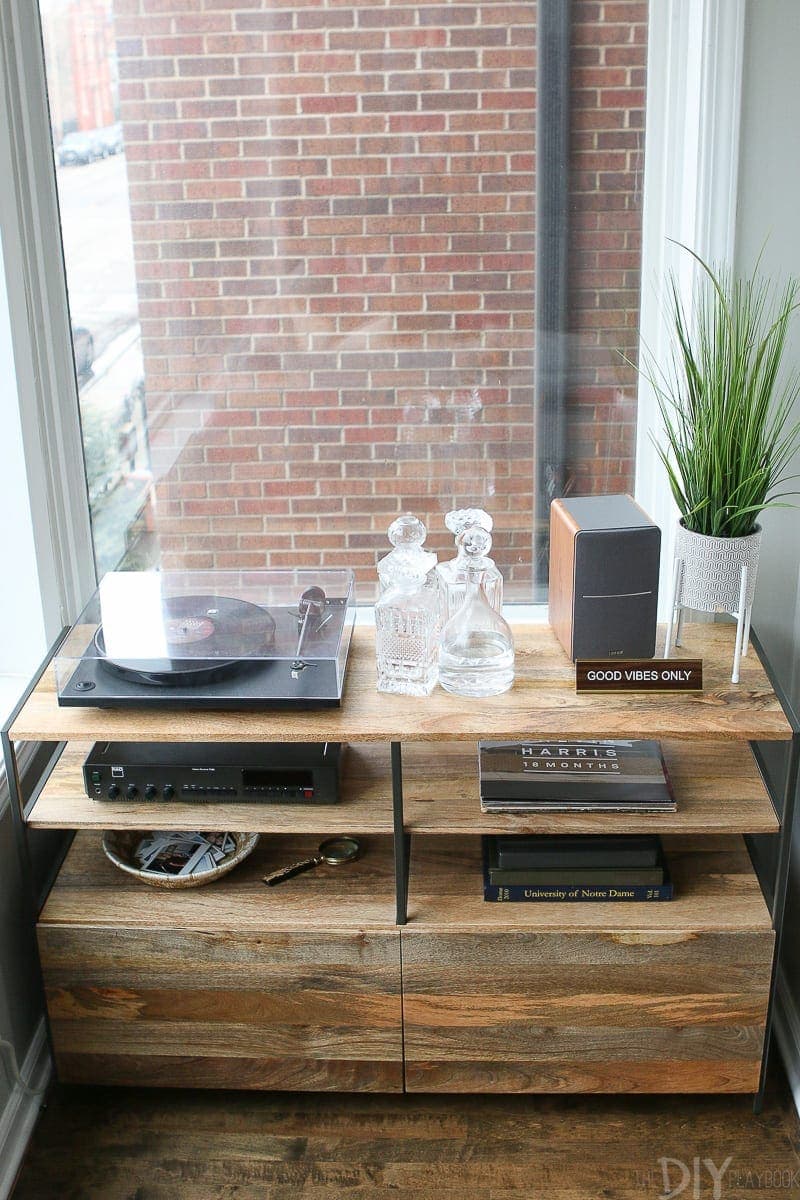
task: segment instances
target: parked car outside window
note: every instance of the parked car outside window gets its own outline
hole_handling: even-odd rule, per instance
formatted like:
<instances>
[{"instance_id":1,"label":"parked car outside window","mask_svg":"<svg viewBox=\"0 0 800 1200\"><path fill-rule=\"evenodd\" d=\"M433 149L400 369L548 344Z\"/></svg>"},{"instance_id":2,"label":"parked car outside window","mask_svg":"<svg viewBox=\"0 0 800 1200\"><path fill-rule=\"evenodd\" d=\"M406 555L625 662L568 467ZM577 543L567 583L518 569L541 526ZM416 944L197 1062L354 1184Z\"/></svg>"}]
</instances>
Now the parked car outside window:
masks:
<instances>
[{"instance_id":1,"label":"parked car outside window","mask_svg":"<svg viewBox=\"0 0 800 1200\"><path fill-rule=\"evenodd\" d=\"M76 165L86 165L103 156L92 136L87 133L78 131L67 134L57 149L58 160L61 166Z\"/></svg>"},{"instance_id":2,"label":"parked car outside window","mask_svg":"<svg viewBox=\"0 0 800 1200\"><path fill-rule=\"evenodd\" d=\"M123 137L121 124L117 124L95 130L91 135L100 157L107 157L123 152Z\"/></svg>"}]
</instances>

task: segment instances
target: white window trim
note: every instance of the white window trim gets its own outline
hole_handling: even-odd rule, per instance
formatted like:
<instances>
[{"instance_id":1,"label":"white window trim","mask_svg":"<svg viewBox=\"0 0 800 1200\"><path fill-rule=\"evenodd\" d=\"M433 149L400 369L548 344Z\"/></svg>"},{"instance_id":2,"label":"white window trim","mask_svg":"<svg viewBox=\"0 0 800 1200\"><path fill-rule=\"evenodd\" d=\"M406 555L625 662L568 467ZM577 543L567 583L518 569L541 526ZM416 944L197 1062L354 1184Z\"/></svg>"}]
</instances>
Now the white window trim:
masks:
<instances>
[{"instance_id":1,"label":"white window trim","mask_svg":"<svg viewBox=\"0 0 800 1200\"><path fill-rule=\"evenodd\" d=\"M44 622L48 643L79 613L96 582L59 218L38 7L27 0L4 0L0 7L0 214L21 423Z\"/></svg>"},{"instance_id":2,"label":"white window trim","mask_svg":"<svg viewBox=\"0 0 800 1200\"><path fill-rule=\"evenodd\" d=\"M25 466L13 351L6 292L2 238L0 236L0 430L0 511L14 518L5 521L1 537L5 562L13 565L13 578L6 574L6 585L0 588L0 629L4 630L2 659L0 663L0 723L24 689L32 667L45 651L47 642L44 626L28 482Z\"/></svg>"},{"instance_id":3,"label":"white window trim","mask_svg":"<svg viewBox=\"0 0 800 1200\"><path fill-rule=\"evenodd\" d=\"M667 362L672 333L667 318L667 276L674 270L683 296L690 296L695 270L693 259L668 239L690 246L705 259L732 262L734 252L746 0L650 0L643 229L640 362L648 353L657 363ZM665 618L678 513L650 433L661 434L662 425L654 392L644 377L640 377L637 429L636 497L662 530L660 615Z\"/></svg>"}]
</instances>

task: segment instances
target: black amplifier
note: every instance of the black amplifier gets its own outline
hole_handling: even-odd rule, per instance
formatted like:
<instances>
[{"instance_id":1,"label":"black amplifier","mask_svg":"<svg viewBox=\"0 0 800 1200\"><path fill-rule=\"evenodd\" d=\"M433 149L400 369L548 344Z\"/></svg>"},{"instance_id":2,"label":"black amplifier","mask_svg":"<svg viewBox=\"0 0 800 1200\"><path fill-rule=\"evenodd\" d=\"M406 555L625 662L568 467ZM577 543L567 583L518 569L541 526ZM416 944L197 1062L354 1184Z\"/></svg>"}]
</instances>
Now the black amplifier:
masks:
<instances>
[{"instance_id":1,"label":"black amplifier","mask_svg":"<svg viewBox=\"0 0 800 1200\"><path fill-rule=\"evenodd\" d=\"M339 743L144 743L100 742L94 745L83 766L86 795L97 800L180 800L188 802L243 802L331 804L339 800L339 775L343 746Z\"/></svg>"}]
</instances>

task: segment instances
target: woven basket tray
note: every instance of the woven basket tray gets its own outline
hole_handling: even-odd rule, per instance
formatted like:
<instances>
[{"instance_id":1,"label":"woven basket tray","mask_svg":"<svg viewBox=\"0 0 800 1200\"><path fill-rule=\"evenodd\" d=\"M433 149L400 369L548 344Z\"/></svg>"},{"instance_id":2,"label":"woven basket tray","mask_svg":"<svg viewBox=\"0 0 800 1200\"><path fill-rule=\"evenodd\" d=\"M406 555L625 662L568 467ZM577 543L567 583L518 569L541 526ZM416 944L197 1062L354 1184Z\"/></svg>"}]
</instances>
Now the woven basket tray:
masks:
<instances>
[{"instance_id":1,"label":"woven basket tray","mask_svg":"<svg viewBox=\"0 0 800 1200\"><path fill-rule=\"evenodd\" d=\"M182 889L202 886L220 879L248 857L259 841L259 835L251 833L231 833L236 845L232 852L212 869L203 873L184 876L172 876L139 868L134 864L134 852L142 838L148 835L149 831L125 831L105 831L103 838L103 848L110 861L121 870L151 886L167 889Z\"/></svg>"}]
</instances>

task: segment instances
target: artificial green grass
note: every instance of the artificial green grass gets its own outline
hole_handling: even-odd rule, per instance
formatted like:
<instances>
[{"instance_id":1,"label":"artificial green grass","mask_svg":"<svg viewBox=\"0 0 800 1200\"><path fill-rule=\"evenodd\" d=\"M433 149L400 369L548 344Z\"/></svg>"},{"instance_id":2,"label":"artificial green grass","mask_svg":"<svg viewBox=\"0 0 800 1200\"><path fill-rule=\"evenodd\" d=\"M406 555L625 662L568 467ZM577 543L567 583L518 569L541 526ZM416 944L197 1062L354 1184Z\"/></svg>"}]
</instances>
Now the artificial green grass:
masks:
<instances>
[{"instance_id":1,"label":"artificial green grass","mask_svg":"<svg viewBox=\"0 0 800 1200\"><path fill-rule=\"evenodd\" d=\"M653 438L687 530L719 538L744 536L753 533L759 513L769 507L790 507L781 498L796 494L798 489L778 490L794 477L787 473L800 441L800 422L791 422L793 405L800 392L800 377L795 370L781 380L781 366L790 319L800 303L800 281L792 278L781 291L755 273L741 280L725 268L713 268L690 250L702 269L689 315L684 308L674 274L670 276L669 310L675 333L672 360L665 371L648 364L644 371L655 390L664 425L665 443Z\"/></svg>"}]
</instances>

